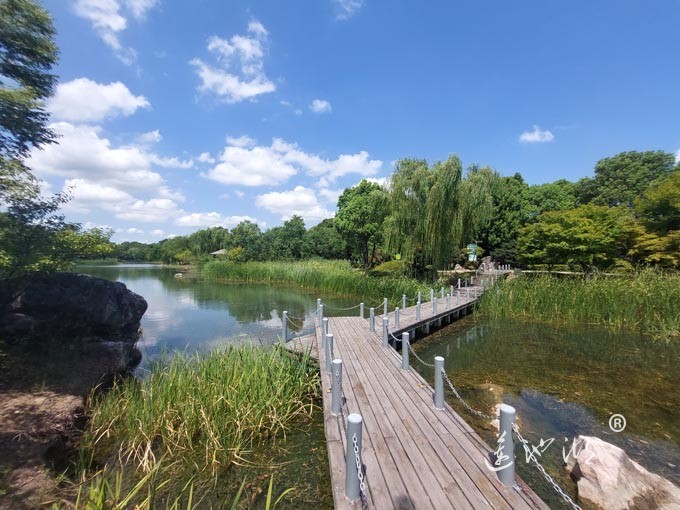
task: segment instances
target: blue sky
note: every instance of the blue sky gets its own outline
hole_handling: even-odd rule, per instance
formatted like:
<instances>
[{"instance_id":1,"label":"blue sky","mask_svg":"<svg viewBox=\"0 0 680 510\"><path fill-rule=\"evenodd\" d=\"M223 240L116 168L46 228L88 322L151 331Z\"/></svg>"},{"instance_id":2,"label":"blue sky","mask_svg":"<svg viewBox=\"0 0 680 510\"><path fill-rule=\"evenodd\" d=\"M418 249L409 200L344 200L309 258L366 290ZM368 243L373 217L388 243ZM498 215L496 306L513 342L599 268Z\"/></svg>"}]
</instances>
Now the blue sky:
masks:
<instances>
[{"instance_id":1,"label":"blue sky","mask_svg":"<svg viewBox=\"0 0 680 510\"><path fill-rule=\"evenodd\" d=\"M116 229L114 240L154 241L214 225L232 227L245 217L271 228L294 214L301 214L310 226L333 214L338 193L365 178L382 179L390 175L394 161L408 156L435 162L456 153L465 164L489 165L505 176L519 172L532 184L592 175L595 161L621 151L659 149L680 154L680 4L676 0L638 1L407 2L360 0L223 1L219 0L43 0L58 29L60 86L48 105L61 143L33 153L28 163L45 183L46 192L71 188L74 200L65 208L68 220Z\"/></svg>"}]
</instances>

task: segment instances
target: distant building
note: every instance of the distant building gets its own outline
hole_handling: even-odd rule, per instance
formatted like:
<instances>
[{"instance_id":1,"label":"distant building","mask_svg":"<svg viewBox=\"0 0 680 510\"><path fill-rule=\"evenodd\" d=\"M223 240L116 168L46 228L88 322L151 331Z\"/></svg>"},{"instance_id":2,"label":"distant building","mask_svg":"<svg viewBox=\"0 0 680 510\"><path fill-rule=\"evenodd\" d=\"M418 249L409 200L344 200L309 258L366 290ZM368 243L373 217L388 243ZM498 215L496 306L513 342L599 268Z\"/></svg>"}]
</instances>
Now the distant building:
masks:
<instances>
[{"instance_id":1,"label":"distant building","mask_svg":"<svg viewBox=\"0 0 680 510\"><path fill-rule=\"evenodd\" d=\"M227 250L225 249L221 249L214 252L212 252L209 254L216 258L220 256L226 256L227 254Z\"/></svg>"}]
</instances>

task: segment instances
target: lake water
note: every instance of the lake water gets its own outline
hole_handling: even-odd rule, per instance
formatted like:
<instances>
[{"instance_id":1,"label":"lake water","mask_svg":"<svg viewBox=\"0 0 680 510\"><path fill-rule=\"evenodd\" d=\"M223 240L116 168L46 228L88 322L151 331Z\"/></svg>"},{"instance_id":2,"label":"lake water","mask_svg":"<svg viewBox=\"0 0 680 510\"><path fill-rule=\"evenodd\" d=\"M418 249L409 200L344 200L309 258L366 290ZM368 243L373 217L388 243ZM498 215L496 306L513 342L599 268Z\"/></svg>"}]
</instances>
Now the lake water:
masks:
<instances>
[{"instance_id":1,"label":"lake water","mask_svg":"<svg viewBox=\"0 0 680 510\"><path fill-rule=\"evenodd\" d=\"M420 356L430 361L436 355L445 356L448 375L471 404L489 413L495 403L502 401L515 407L523 434L535 445L542 439L555 439L540 460L557 480L573 494L575 486L562 467L562 447L568 449L575 435L593 435L622 447L636 461L680 485L680 344L657 342L637 334L616 332L593 326L558 326L522 321L490 321L471 315L413 344ZM291 328L295 333L311 329L317 296L327 304L326 316L359 312L339 310L355 305L358 298L341 298L291 287L245 284L229 284L203 281L186 273L183 278L175 278L176 269L144 265L79 268L84 272L125 283L130 289L146 298L150 306L142 321L144 331L139 347L146 363L163 350L184 350L191 352L225 344L259 343L266 345L274 343L281 331L281 312L286 309L296 326ZM552 489L518 456L519 473L553 508L561 506ZM486 423L473 417L455 402L448 400L491 445L495 441L494 430ZM612 414L621 414L628 420L624 432L614 433L607 425ZM432 372L412 358L412 365L432 382Z\"/></svg>"}]
</instances>

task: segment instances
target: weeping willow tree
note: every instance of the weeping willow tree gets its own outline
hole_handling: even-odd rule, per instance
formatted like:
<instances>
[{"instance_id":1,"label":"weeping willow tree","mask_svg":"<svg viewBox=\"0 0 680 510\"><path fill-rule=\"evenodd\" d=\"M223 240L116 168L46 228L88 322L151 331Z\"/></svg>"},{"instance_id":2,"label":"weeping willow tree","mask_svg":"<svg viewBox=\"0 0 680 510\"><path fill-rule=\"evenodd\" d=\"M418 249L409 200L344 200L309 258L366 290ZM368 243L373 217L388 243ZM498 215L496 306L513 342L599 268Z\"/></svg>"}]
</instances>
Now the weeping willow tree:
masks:
<instances>
[{"instance_id":1,"label":"weeping willow tree","mask_svg":"<svg viewBox=\"0 0 680 510\"><path fill-rule=\"evenodd\" d=\"M398 162L391 180L391 195L390 214L386 221L386 249L393 254L400 254L412 272L429 271L445 268L448 263L456 259L460 248L469 240L473 240L482 227L489 222L493 211L493 200L491 191L498 181L498 175L490 170L473 168L464 180L462 166L458 157L453 156L444 162L439 162L429 167L426 160L405 159Z\"/></svg>"}]
</instances>

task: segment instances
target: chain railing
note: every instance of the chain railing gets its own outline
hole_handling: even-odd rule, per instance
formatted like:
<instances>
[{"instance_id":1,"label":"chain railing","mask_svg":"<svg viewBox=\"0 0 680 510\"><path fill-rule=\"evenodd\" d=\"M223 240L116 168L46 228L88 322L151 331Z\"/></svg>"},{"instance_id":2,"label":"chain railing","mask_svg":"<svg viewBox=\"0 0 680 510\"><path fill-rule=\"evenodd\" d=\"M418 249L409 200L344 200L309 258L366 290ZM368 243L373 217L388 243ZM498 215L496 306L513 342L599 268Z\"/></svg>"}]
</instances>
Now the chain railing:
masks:
<instances>
[{"instance_id":1,"label":"chain railing","mask_svg":"<svg viewBox=\"0 0 680 510\"><path fill-rule=\"evenodd\" d=\"M484 413L472 407L462 398L457 390L450 380L444 369L442 369L442 372L444 379L447 383L456 398L458 399L468 412L483 419L491 421L496 419L496 417Z\"/></svg>"},{"instance_id":2,"label":"chain railing","mask_svg":"<svg viewBox=\"0 0 680 510\"><path fill-rule=\"evenodd\" d=\"M518 425L513 423L513 430L517 438L520 442L537 469L563 500L574 510L582 510L578 504L574 502L572 498L562 490L562 489L546 471L544 467L539 463L535 455L533 455L531 446L525 438L521 434Z\"/></svg>"},{"instance_id":3,"label":"chain railing","mask_svg":"<svg viewBox=\"0 0 680 510\"><path fill-rule=\"evenodd\" d=\"M358 439L355 433L352 438L356 464L357 474L359 481L360 495L362 503L362 509L368 509L368 499L366 493L366 481L364 476L360 454L358 444Z\"/></svg>"},{"instance_id":4,"label":"chain railing","mask_svg":"<svg viewBox=\"0 0 680 510\"><path fill-rule=\"evenodd\" d=\"M362 305L360 304L346 308L334 307L329 305L325 303L323 303L324 305L324 309L334 310L339 311L346 311L350 310L357 309Z\"/></svg>"},{"instance_id":5,"label":"chain railing","mask_svg":"<svg viewBox=\"0 0 680 510\"><path fill-rule=\"evenodd\" d=\"M427 367L434 368L434 364L431 364L423 360L416 352L413 348L410 342L409 341L408 345L410 353L422 364Z\"/></svg>"}]
</instances>

